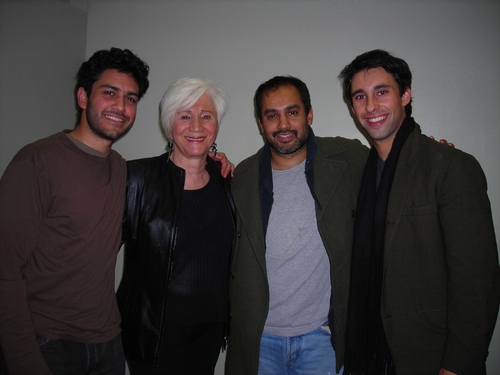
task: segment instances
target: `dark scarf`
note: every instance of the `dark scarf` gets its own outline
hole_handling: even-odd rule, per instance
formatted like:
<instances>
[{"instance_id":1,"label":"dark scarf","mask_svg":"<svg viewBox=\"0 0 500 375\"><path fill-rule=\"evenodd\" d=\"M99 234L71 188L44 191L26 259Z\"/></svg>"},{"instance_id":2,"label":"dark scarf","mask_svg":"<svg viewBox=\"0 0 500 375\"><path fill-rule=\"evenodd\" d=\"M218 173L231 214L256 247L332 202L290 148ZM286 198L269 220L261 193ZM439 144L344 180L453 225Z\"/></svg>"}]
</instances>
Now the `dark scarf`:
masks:
<instances>
[{"instance_id":1,"label":"dark scarf","mask_svg":"<svg viewBox=\"0 0 500 375\"><path fill-rule=\"evenodd\" d=\"M376 149L372 147L366 165L358 198L355 222L351 272L349 302L347 320L347 336L344 375L395 375L394 363L387 342L381 319L381 297L383 273L383 255L386 217L388 201L391 187L400 153L405 141L415 127L415 121L407 116L397 133L377 188L377 167L379 158Z\"/></svg>"}]
</instances>

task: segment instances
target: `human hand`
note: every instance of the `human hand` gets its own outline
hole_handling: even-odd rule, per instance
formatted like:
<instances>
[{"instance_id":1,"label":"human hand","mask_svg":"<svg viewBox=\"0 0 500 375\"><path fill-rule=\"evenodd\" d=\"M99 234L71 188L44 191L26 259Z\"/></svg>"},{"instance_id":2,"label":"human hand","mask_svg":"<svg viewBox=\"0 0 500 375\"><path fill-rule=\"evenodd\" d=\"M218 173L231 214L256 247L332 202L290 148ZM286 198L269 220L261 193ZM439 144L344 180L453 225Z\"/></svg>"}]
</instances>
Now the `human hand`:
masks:
<instances>
[{"instance_id":1,"label":"human hand","mask_svg":"<svg viewBox=\"0 0 500 375\"><path fill-rule=\"evenodd\" d=\"M438 143L444 144L442 145L447 145L451 147L454 147L454 144L447 141L448 140L442 139L438 141L440 142ZM429 136L430 139L435 140L435 137L433 136Z\"/></svg>"},{"instance_id":2,"label":"human hand","mask_svg":"<svg viewBox=\"0 0 500 375\"><path fill-rule=\"evenodd\" d=\"M226 176L230 173L233 178L234 174L235 165L228 160L224 152L209 152L209 156L213 159L217 161L221 162L221 173L223 177L228 177Z\"/></svg>"},{"instance_id":3,"label":"human hand","mask_svg":"<svg viewBox=\"0 0 500 375\"><path fill-rule=\"evenodd\" d=\"M439 373L439 375L459 375L457 374L452 372L445 369L441 369Z\"/></svg>"}]
</instances>

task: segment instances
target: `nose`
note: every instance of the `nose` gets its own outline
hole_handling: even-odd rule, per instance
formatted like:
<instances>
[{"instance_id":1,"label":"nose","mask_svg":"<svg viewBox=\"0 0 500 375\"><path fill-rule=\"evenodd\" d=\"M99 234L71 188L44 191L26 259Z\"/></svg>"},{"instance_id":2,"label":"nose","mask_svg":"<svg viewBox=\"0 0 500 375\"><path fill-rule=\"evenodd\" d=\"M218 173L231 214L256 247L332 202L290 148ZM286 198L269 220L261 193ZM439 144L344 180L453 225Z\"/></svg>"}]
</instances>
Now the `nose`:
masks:
<instances>
[{"instance_id":1,"label":"nose","mask_svg":"<svg viewBox=\"0 0 500 375\"><path fill-rule=\"evenodd\" d=\"M190 129L195 132L201 130L201 128L202 128L200 119L196 117L194 117L191 123Z\"/></svg>"},{"instance_id":2,"label":"nose","mask_svg":"<svg viewBox=\"0 0 500 375\"><path fill-rule=\"evenodd\" d=\"M115 101L113 104L113 108L121 112L124 111L126 105L125 100L126 102L126 98L123 96L117 96Z\"/></svg>"},{"instance_id":3,"label":"nose","mask_svg":"<svg viewBox=\"0 0 500 375\"><path fill-rule=\"evenodd\" d=\"M376 99L370 96L367 96L366 104L366 108L367 112L372 112L376 110L378 106Z\"/></svg>"},{"instance_id":4,"label":"nose","mask_svg":"<svg viewBox=\"0 0 500 375\"><path fill-rule=\"evenodd\" d=\"M279 122L278 127L281 129L287 129L289 126L289 120L287 116L284 115L279 117Z\"/></svg>"}]
</instances>

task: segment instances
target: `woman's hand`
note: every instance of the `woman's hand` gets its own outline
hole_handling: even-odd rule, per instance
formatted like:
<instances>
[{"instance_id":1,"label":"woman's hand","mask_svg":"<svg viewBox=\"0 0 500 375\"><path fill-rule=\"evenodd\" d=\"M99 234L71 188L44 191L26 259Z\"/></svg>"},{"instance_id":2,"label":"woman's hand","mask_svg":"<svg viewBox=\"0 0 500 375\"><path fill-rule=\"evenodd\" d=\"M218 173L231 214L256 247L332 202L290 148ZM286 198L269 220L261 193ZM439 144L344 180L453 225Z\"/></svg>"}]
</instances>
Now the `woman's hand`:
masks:
<instances>
[{"instance_id":1,"label":"woman's hand","mask_svg":"<svg viewBox=\"0 0 500 375\"><path fill-rule=\"evenodd\" d=\"M439 375L457 375L457 374L452 372L445 369L441 369Z\"/></svg>"},{"instance_id":2,"label":"woman's hand","mask_svg":"<svg viewBox=\"0 0 500 375\"><path fill-rule=\"evenodd\" d=\"M209 156L213 159L217 161L221 162L221 173L223 177L228 177L226 176L230 173L233 178L234 174L235 165L228 160L224 152L209 152Z\"/></svg>"},{"instance_id":3,"label":"woman's hand","mask_svg":"<svg viewBox=\"0 0 500 375\"><path fill-rule=\"evenodd\" d=\"M454 147L454 144L449 142L445 139L441 139L440 141L439 139L439 143L444 144L442 145L447 145L451 147ZM435 140L437 141L434 136L429 136L430 139Z\"/></svg>"}]
</instances>

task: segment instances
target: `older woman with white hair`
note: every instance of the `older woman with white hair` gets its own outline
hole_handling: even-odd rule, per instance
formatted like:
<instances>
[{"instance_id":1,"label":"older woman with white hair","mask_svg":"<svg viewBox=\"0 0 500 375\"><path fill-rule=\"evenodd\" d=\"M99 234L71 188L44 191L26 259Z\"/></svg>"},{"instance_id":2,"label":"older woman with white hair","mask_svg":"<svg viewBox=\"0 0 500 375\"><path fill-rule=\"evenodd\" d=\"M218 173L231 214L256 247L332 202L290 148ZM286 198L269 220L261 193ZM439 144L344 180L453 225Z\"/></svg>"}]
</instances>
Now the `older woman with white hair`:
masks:
<instances>
[{"instance_id":1,"label":"older woman with white hair","mask_svg":"<svg viewBox=\"0 0 500 375\"><path fill-rule=\"evenodd\" d=\"M125 353L131 374L213 374L221 347L225 341L225 329L228 317L228 274L235 233L234 210L228 178L222 177L220 164L209 157L209 150L214 146L221 120L225 113L227 101L224 91L212 82L197 78L184 78L173 84L165 93L160 104L160 120L163 131L169 143L168 152L160 156L128 162L127 205L123 225L123 239L125 243L124 272L117 295L122 318L122 337Z\"/></svg>"}]
</instances>

